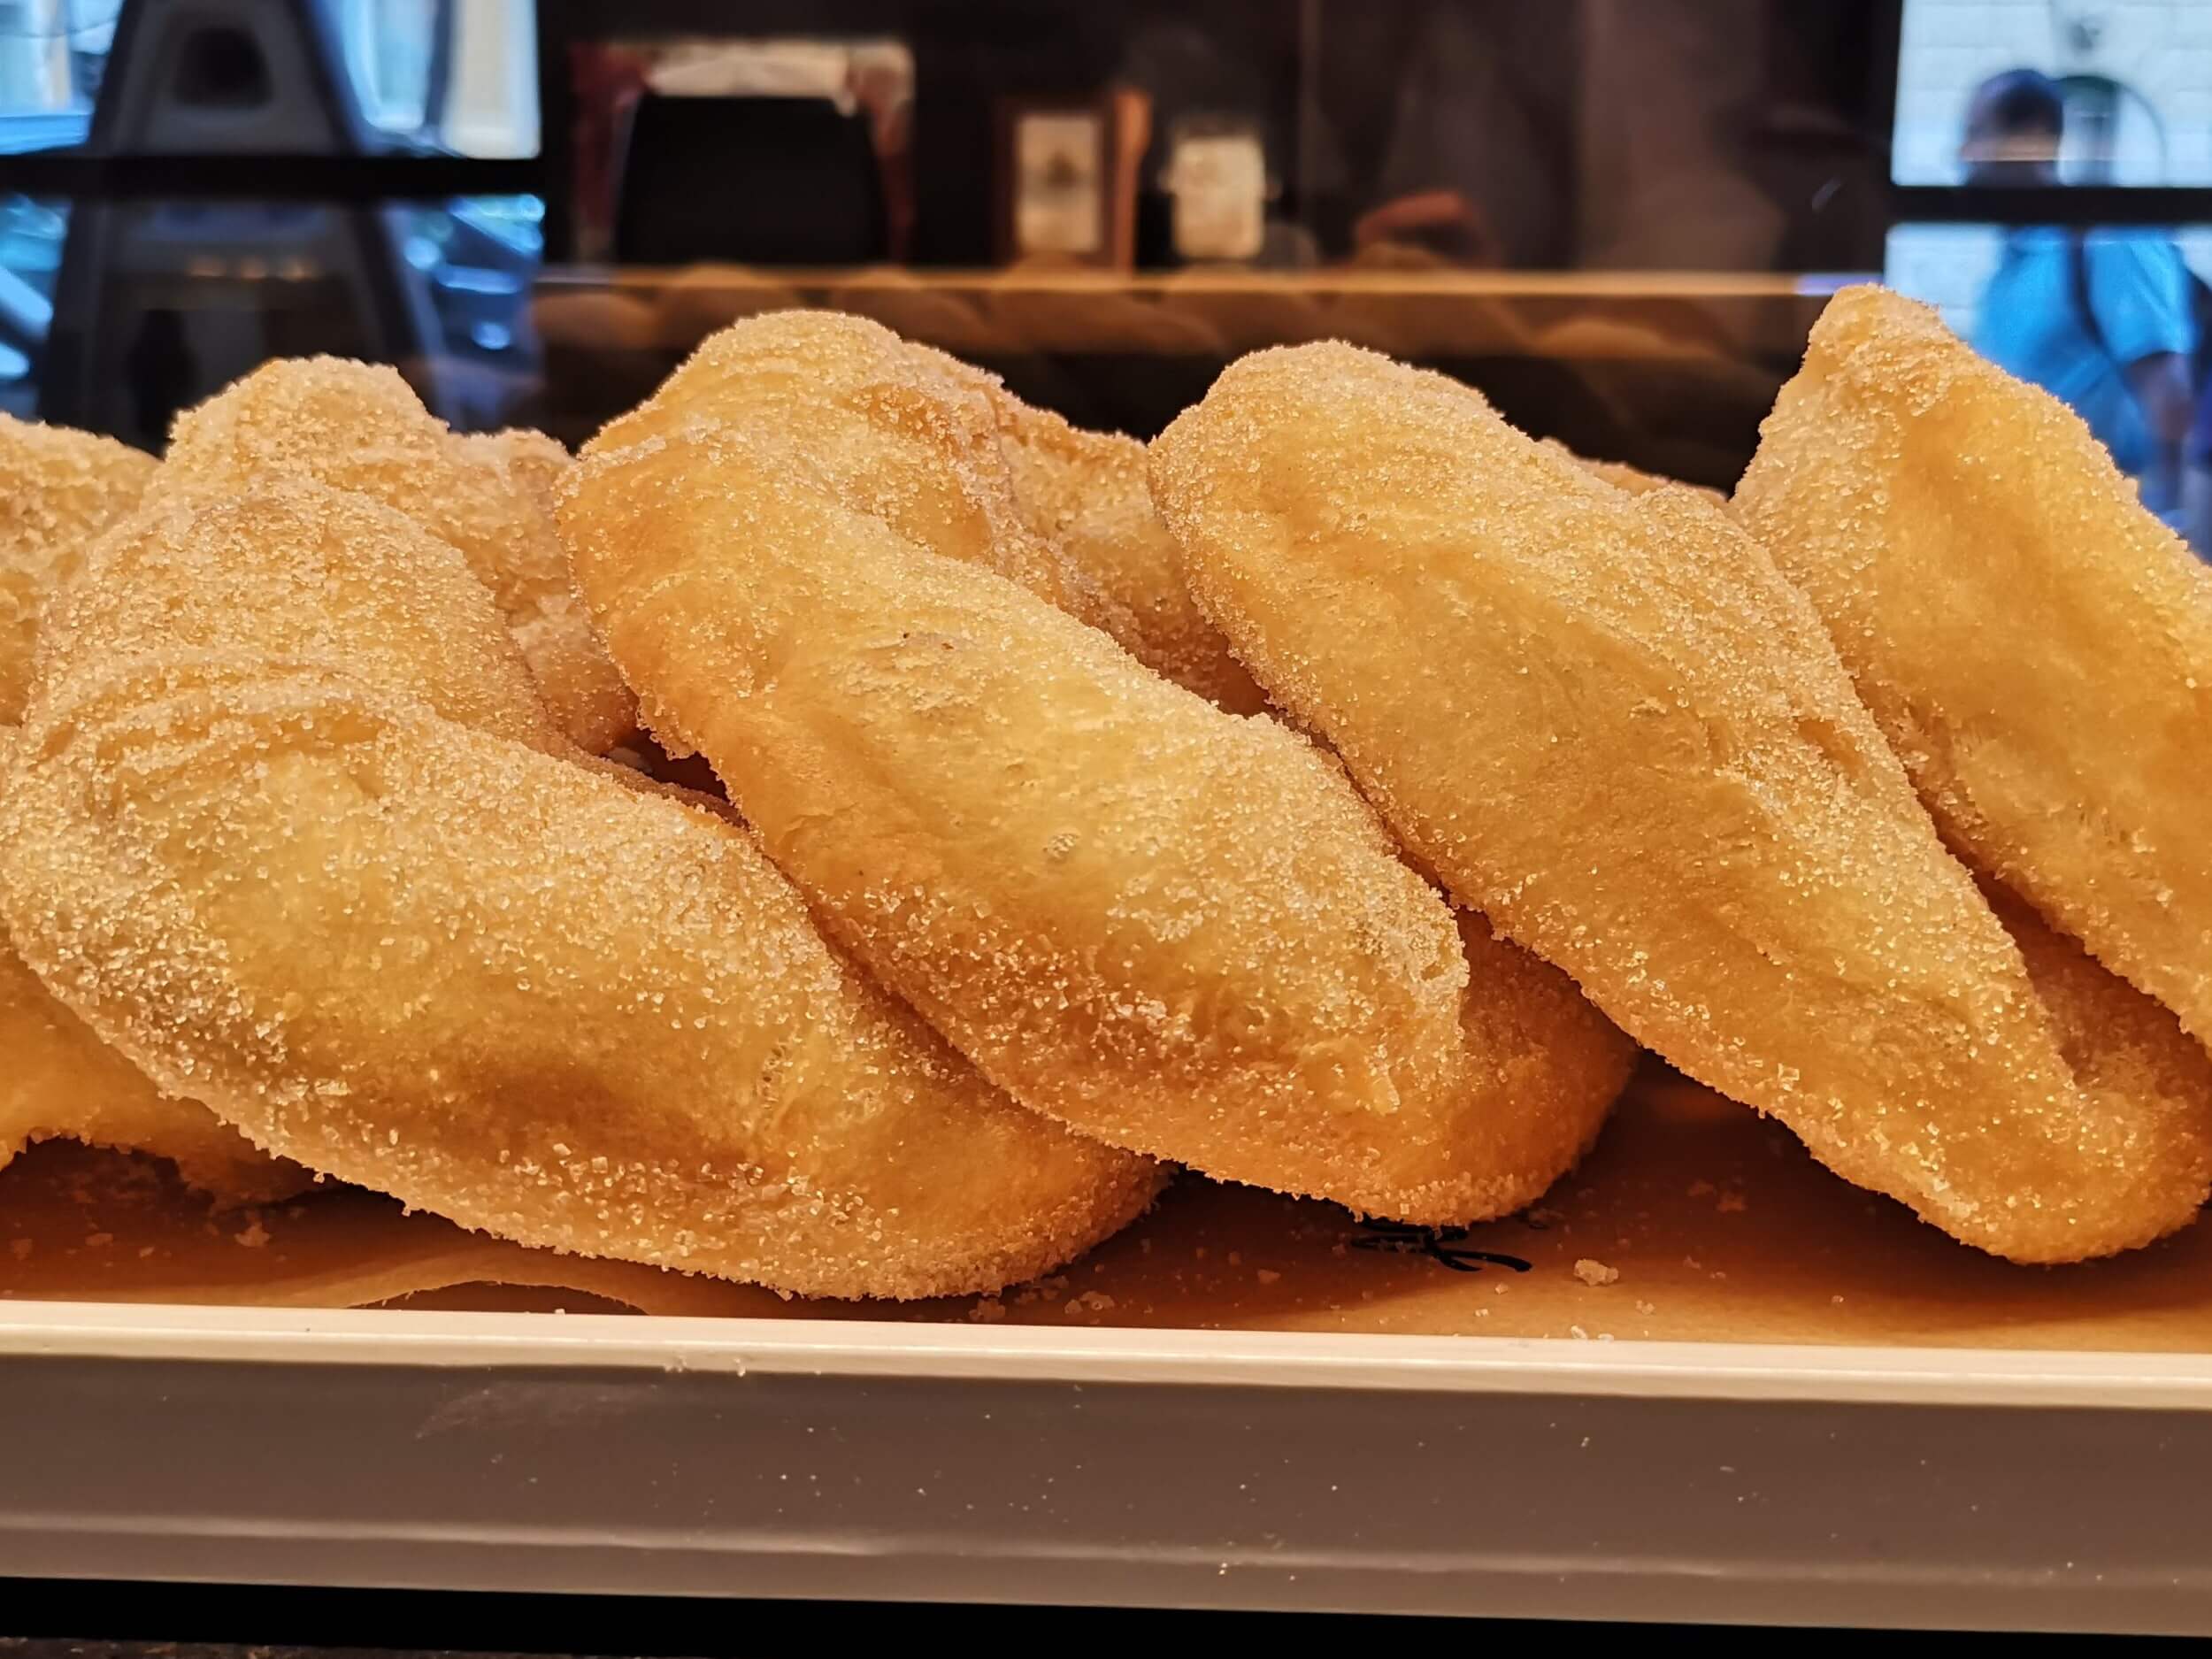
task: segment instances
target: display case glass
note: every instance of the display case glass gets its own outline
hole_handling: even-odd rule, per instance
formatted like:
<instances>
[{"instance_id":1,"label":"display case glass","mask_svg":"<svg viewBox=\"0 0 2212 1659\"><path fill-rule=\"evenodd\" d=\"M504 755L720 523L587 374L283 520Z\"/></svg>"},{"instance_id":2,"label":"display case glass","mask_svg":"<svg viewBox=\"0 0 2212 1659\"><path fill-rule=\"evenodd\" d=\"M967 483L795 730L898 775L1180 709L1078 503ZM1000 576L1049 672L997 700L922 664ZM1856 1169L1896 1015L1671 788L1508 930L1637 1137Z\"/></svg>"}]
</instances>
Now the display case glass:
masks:
<instances>
[{"instance_id":1,"label":"display case glass","mask_svg":"<svg viewBox=\"0 0 2212 1659\"><path fill-rule=\"evenodd\" d=\"M311 257L278 245L339 225L403 298L373 326L324 325L319 339L408 365L462 425L530 420L578 441L721 320L794 301L851 306L1006 373L1026 394L1096 425L1154 431L1239 350L1337 334L1463 374L1536 431L1714 486L1730 483L1823 296L1854 274L1883 275L1986 337L1989 284L2023 282L2008 360L2128 422L2127 367L2066 362L2085 338L2180 349L2197 398L2207 223L2212 223L2212 36L2201 5L1951 0L1590 0L1545 8L1471 0L1083 5L851 0L824 5L517 0L308 0L239 10L261 22L163 34L164 8L98 0L14 0L0 40L0 404L89 419L156 444L168 399L203 396L296 330ZM201 320L229 343L97 412L71 389L73 317L91 305L127 354L137 311L271 314L253 329ZM188 296L114 273L126 248L193 253L214 286ZM2070 275L2073 242L2097 227L2093 331ZM86 277L46 344L73 223ZM124 202L168 204L115 230ZM321 211L271 218L279 198Z\"/></svg>"},{"instance_id":2,"label":"display case glass","mask_svg":"<svg viewBox=\"0 0 2212 1659\"><path fill-rule=\"evenodd\" d=\"M0 437L63 461L0 503L1 692L0 1417L37 1425L0 1483L0 1604L10 1571L692 1594L872 1594L1426 1611L2212 1629L2191 1451L2212 1444L2212 935L2198 805L2212 720L2212 0L0 0L0 415L111 435L144 456L0 423ZM868 319L985 374L820 317L744 330L618 439L578 452L734 324L816 310ZM329 367L268 376L207 419L178 419L270 360L322 355L397 368ZM110 531L36 512L33 487L114 497ZM247 1172L198 1187L173 1110ZM953 1267L894 1271L944 1207Z\"/></svg>"}]
</instances>

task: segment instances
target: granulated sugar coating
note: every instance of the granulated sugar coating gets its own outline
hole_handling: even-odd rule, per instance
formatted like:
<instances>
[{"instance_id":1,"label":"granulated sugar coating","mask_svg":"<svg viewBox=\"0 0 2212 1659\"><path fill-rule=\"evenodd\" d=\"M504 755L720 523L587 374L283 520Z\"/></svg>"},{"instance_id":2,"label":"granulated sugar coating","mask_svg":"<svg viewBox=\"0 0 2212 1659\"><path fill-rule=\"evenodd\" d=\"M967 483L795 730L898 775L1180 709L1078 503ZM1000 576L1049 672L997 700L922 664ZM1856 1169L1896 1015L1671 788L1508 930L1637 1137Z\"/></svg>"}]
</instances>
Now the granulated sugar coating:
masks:
<instances>
[{"instance_id":1,"label":"granulated sugar coating","mask_svg":"<svg viewBox=\"0 0 2212 1659\"><path fill-rule=\"evenodd\" d=\"M1423 1195L1409 1194L1400 1207L1440 1221L1472 1221L1512 1212L1541 1195L1590 1148L1633 1066L1638 1049L1555 970L1494 935L1487 920L1463 910L1456 916L1470 973L1461 1004L1461 1033L1428 1099L1407 1102L1404 1123L1432 1127L1437 1143L1423 1156L1448 1162L1454 1173ZM1081 432L1010 396L995 379L948 358L937 358L991 400L1024 521L1041 535L1059 534L1061 545L1115 603L1105 616L1087 618L1164 678L1236 713L1258 712L1264 695L1231 654L1225 637L1198 608L1180 574L1180 556L1151 501L1143 449L1130 440Z\"/></svg>"},{"instance_id":2,"label":"granulated sugar coating","mask_svg":"<svg viewBox=\"0 0 2212 1659\"><path fill-rule=\"evenodd\" d=\"M505 469L511 487L523 492L542 518L536 529L552 533L557 485L572 461L560 442L541 432L522 428L510 428L494 432L457 434L455 440L463 453ZM555 556L565 570L565 553L557 549Z\"/></svg>"},{"instance_id":3,"label":"granulated sugar coating","mask_svg":"<svg viewBox=\"0 0 2212 1659\"><path fill-rule=\"evenodd\" d=\"M1423 1156L1448 1161L1454 1173L1423 1195L1409 1194L1400 1207L1442 1221L1471 1221L1512 1212L1543 1194L1590 1148L1635 1063L1636 1048L1556 971L1494 936L1485 919L1462 910L1456 916L1470 972L1461 1004L1461 1033L1428 1099L1407 1102L1405 1124L1433 1126L1437 1143ZM1226 639L1198 609L1180 575L1180 557L1151 502L1143 449L1130 440L1079 432L1052 414L1028 407L980 372L940 358L991 400L1024 520L1041 535L1056 534L1074 560L1115 603L1118 612L1091 619L1162 676L1234 712L1257 712L1264 696L1231 654Z\"/></svg>"},{"instance_id":4,"label":"granulated sugar coating","mask_svg":"<svg viewBox=\"0 0 2212 1659\"><path fill-rule=\"evenodd\" d=\"M1670 488L1686 489L1717 504L1724 504L1727 498L1722 492L1701 486L1690 485L1622 463L1583 457L1554 439L1539 440L1539 448L1571 463L1592 475L1635 496Z\"/></svg>"},{"instance_id":5,"label":"granulated sugar coating","mask_svg":"<svg viewBox=\"0 0 2212 1659\"><path fill-rule=\"evenodd\" d=\"M2022 952L2032 985L2050 1013L2062 1053L2081 1087L2094 1102L2139 1112L2152 1124L2146 1143L2171 1146L2179 1179L2206 1179L2211 1164L2212 1055L2186 1033L2170 1010L2101 965L2077 941L2054 932L2016 895L1990 881L1983 884L1991 903Z\"/></svg>"},{"instance_id":6,"label":"granulated sugar coating","mask_svg":"<svg viewBox=\"0 0 2212 1659\"><path fill-rule=\"evenodd\" d=\"M0 726L19 722L27 695L41 620L50 595L74 575L92 539L135 505L157 469L153 458L105 437L21 421L0 413Z\"/></svg>"},{"instance_id":7,"label":"granulated sugar coating","mask_svg":"<svg viewBox=\"0 0 2212 1659\"><path fill-rule=\"evenodd\" d=\"M145 1074L105 1043L51 995L12 949L0 947L0 1054L6 1061L0 1077L0 1168L31 1144L59 1137L170 1158L184 1181L228 1203L251 1203L282 1198L300 1190L311 1178L296 1164L268 1156L196 1101L164 1096Z\"/></svg>"},{"instance_id":8,"label":"granulated sugar coating","mask_svg":"<svg viewBox=\"0 0 2212 1659\"><path fill-rule=\"evenodd\" d=\"M461 552L476 576L490 589L555 718L575 742L596 755L617 746L636 731L636 703L597 641L572 585L551 515L551 486L568 459L557 442L539 434L517 432L458 437L428 412L394 369L330 358L272 362L177 420L158 488L234 495L252 482L295 477L368 495L400 511Z\"/></svg>"},{"instance_id":9,"label":"granulated sugar coating","mask_svg":"<svg viewBox=\"0 0 2212 1659\"><path fill-rule=\"evenodd\" d=\"M1461 910L1456 917L1470 973L1461 1002L1461 1038L1447 1056L1430 1098L1407 1102L1401 1118L1433 1137L1423 1156L1445 1162L1453 1172L1425 1193L1407 1194L1400 1209L1450 1223L1507 1215L1539 1197L1589 1150L1634 1064L1638 1049L1555 969L1494 936L1486 919ZM1131 441L1081 432L1010 396L991 376L940 358L991 400L1023 518L1039 534L1061 534L1061 544L1114 602L1118 612L1091 619L1162 676L1234 712L1257 712L1264 696L1230 653L1226 639L1198 609L1180 575L1180 557L1151 502L1143 449Z\"/></svg>"},{"instance_id":10,"label":"granulated sugar coating","mask_svg":"<svg viewBox=\"0 0 2212 1659\"><path fill-rule=\"evenodd\" d=\"M170 1089L197 1093L258 1141L311 1166L518 1240L704 1271L811 1294L921 1296L995 1288L1068 1260L1142 1210L1161 1180L1153 1165L1078 1139L1010 1102L823 943L797 895L730 819L576 751L548 720L489 596L453 548L368 498L296 482L258 485L225 504L175 496L102 542L57 615L0 812L6 918L30 963L87 1022Z\"/></svg>"},{"instance_id":11,"label":"granulated sugar coating","mask_svg":"<svg viewBox=\"0 0 2212 1659\"><path fill-rule=\"evenodd\" d=\"M1683 489L1632 497L1514 432L1469 389L1346 346L1263 352L1235 365L1153 446L1153 493L1184 549L1194 591L1271 696L1332 741L1385 815L1460 899L1570 973L1623 1026L1686 1071L1781 1118L1846 1178L1894 1195L1956 1237L2022 1261L2072 1260L2141 1244L2188 1221L2206 1194L2207 1114L2125 1093L2085 1094L2012 942L1920 808L1806 601L1722 511Z\"/></svg>"},{"instance_id":12,"label":"granulated sugar coating","mask_svg":"<svg viewBox=\"0 0 2212 1659\"><path fill-rule=\"evenodd\" d=\"M1838 294L1815 328L1802 372L1784 388L1735 499L1738 514L1812 598L1864 697L1951 842L2013 887L2114 970L2167 1003L2200 1041L2212 1041L2212 834L2207 833L2208 773L2212 771L2212 573L2149 511L2080 419L2045 392L2016 380L1966 349L1927 308L1876 288Z\"/></svg>"},{"instance_id":13,"label":"granulated sugar coating","mask_svg":"<svg viewBox=\"0 0 2212 1659\"><path fill-rule=\"evenodd\" d=\"M1013 489L1025 524L1041 537L1056 542L1113 605L1108 615L1083 617L1109 634L1148 668L1234 714L1255 714L1266 707L1263 695L1230 653L1225 639L1198 610L1179 572L1179 554L1153 506L1147 480L1145 449L1126 436L1083 431L1010 395L991 377L956 365L974 377L996 417Z\"/></svg>"},{"instance_id":14,"label":"granulated sugar coating","mask_svg":"<svg viewBox=\"0 0 2212 1659\"><path fill-rule=\"evenodd\" d=\"M0 1167L32 1142L60 1136L170 1157L187 1180L219 1198L246 1202L284 1194L306 1179L296 1166L270 1158L194 1101L165 1099L142 1073L110 1048L51 996L15 953L0 928ZM96 534L134 508L156 466L150 457L105 438L0 417L0 772L7 757L32 680L35 644L50 596L75 574Z\"/></svg>"},{"instance_id":15,"label":"granulated sugar coating","mask_svg":"<svg viewBox=\"0 0 2212 1659\"><path fill-rule=\"evenodd\" d=\"M1373 1213L1431 1223L1468 1218L1532 1195L1502 1176L1483 1138L1491 1095L1452 1089L1468 967L1448 910L1403 863L1332 758L1271 719L1234 718L1153 673L1079 617L1089 602L1079 571L1024 522L989 405L970 379L870 323L789 313L740 324L706 344L656 398L591 443L566 485L560 518L582 588L657 731L711 759L741 808L840 939L1015 1096L1102 1138L1256 1184L1330 1196ZM1480 1057L1498 1088L1550 1079L1542 1054L1502 1010Z\"/></svg>"}]
</instances>

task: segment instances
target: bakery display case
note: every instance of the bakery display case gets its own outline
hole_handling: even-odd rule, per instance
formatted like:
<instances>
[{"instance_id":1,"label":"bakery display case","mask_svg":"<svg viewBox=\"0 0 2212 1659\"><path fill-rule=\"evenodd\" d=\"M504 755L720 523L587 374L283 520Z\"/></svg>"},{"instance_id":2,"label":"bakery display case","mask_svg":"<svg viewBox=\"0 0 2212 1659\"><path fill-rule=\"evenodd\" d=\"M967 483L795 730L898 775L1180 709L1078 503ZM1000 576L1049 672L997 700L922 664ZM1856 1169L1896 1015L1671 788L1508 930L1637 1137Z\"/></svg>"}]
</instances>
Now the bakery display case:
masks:
<instances>
[{"instance_id":1,"label":"bakery display case","mask_svg":"<svg viewBox=\"0 0 2212 1659\"><path fill-rule=\"evenodd\" d=\"M2212 1432L2212 1085L2197 783L2211 749L2212 131L2212 16L2186 0L1648 0L1062 4L1042 0L0 0L0 1408L30 1424L0 1475L0 1609L11 1578L2205 1634L2195 1452Z\"/></svg>"}]
</instances>

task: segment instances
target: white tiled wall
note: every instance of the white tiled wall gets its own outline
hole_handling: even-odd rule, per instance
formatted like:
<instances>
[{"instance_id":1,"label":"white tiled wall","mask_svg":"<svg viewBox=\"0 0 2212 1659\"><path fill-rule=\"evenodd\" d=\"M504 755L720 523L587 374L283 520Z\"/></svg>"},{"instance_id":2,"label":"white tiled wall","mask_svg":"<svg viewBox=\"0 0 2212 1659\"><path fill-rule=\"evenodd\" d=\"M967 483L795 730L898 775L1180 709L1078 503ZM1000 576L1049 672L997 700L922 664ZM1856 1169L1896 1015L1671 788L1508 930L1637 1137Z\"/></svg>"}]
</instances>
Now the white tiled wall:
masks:
<instances>
[{"instance_id":1,"label":"white tiled wall","mask_svg":"<svg viewBox=\"0 0 2212 1659\"><path fill-rule=\"evenodd\" d=\"M2117 182L2142 184L2212 184L2212 0L1905 0L1893 166L1897 181L1907 184L1955 184L1962 175L1957 156L1965 108L1975 86L1992 73L2027 66L2053 73L2091 72L2109 75L2140 92L2159 114L2166 129L2162 162L2154 125L2139 114L2123 116L2118 139Z\"/></svg>"}]
</instances>

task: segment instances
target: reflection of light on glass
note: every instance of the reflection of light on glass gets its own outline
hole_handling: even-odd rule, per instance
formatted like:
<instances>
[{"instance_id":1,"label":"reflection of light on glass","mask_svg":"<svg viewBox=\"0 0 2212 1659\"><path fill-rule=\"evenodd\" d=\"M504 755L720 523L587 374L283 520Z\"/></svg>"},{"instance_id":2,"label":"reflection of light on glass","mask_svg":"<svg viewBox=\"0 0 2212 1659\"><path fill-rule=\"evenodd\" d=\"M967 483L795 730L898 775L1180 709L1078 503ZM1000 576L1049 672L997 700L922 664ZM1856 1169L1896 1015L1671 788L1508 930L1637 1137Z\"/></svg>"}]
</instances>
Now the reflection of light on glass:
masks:
<instances>
[{"instance_id":1,"label":"reflection of light on glass","mask_svg":"<svg viewBox=\"0 0 2212 1659\"><path fill-rule=\"evenodd\" d=\"M541 148L534 0L454 0L451 81L440 137L444 147L462 155L508 158L534 156Z\"/></svg>"},{"instance_id":2,"label":"reflection of light on glass","mask_svg":"<svg viewBox=\"0 0 2212 1659\"><path fill-rule=\"evenodd\" d=\"M2061 81L2067 103L2066 130L2058 164L2064 182L2180 186L2212 184L2212 6L2198 0L1905 0L1900 39L1892 176L1905 185L1956 185L1965 176L1961 150L1966 107L1976 88L1991 76L2014 69L2035 69Z\"/></svg>"},{"instance_id":3,"label":"reflection of light on glass","mask_svg":"<svg viewBox=\"0 0 2212 1659\"><path fill-rule=\"evenodd\" d=\"M543 202L535 196L457 197L449 206L456 222L466 228L493 239L521 260L534 264L542 252Z\"/></svg>"},{"instance_id":4,"label":"reflection of light on glass","mask_svg":"<svg viewBox=\"0 0 2212 1659\"><path fill-rule=\"evenodd\" d=\"M1978 321L1980 297L1998 264L2002 250L2002 231L1995 226L1964 224L1916 224L1893 227L1886 238L1884 281L1900 292L1935 306L1954 331L1970 336Z\"/></svg>"},{"instance_id":5,"label":"reflection of light on glass","mask_svg":"<svg viewBox=\"0 0 2212 1659\"><path fill-rule=\"evenodd\" d=\"M2059 82L2066 96L2065 135L2057 161L2062 183L2156 187L2169 181L2173 161L2168 125L2153 101L2138 88L2100 73L2063 76Z\"/></svg>"},{"instance_id":6,"label":"reflection of light on glass","mask_svg":"<svg viewBox=\"0 0 2212 1659\"><path fill-rule=\"evenodd\" d=\"M534 0L334 0L347 70L366 121L392 136L472 157L510 157L534 155L539 147ZM442 88L433 83L440 21L448 28L448 59Z\"/></svg>"},{"instance_id":7,"label":"reflection of light on glass","mask_svg":"<svg viewBox=\"0 0 2212 1659\"><path fill-rule=\"evenodd\" d=\"M441 273L440 280L446 286L459 291L482 295L508 296L518 295L524 287L522 279L515 273L490 269L456 266Z\"/></svg>"},{"instance_id":8,"label":"reflection of light on glass","mask_svg":"<svg viewBox=\"0 0 2212 1659\"><path fill-rule=\"evenodd\" d=\"M36 393L32 367L50 331L54 296L68 216L65 204L36 201L19 196L0 195L0 409L24 419L35 414Z\"/></svg>"},{"instance_id":9,"label":"reflection of light on glass","mask_svg":"<svg viewBox=\"0 0 2212 1659\"><path fill-rule=\"evenodd\" d=\"M61 0L60 7L65 17L72 50L105 52L110 49L123 0Z\"/></svg>"},{"instance_id":10,"label":"reflection of light on glass","mask_svg":"<svg viewBox=\"0 0 2212 1659\"><path fill-rule=\"evenodd\" d=\"M1878 280L1877 273L1863 272L1847 272L1834 273L1810 272L1798 274L1791 283L1791 289L1795 295L1820 297L1828 296L1850 285Z\"/></svg>"},{"instance_id":11,"label":"reflection of light on glass","mask_svg":"<svg viewBox=\"0 0 2212 1659\"><path fill-rule=\"evenodd\" d=\"M1970 335L1978 319L1978 299L2000 261L2005 232L2000 227L1984 224L1931 223L1896 226L1888 233L1883 280L1898 291L1936 306L1955 331ZM2200 279L2212 284L2212 226L2196 225L2152 234L2171 236L2185 264Z\"/></svg>"},{"instance_id":12,"label":"reflection of light on glass","mask_svg":"<svg viewBox=\"0 0 2212 1659\"><path fill-rule=\"evenodd\" d=\"M1102 247L1105 202L1103 117L1094 111L1030 112L1018 118L1014 137L1016 184L1014 241L1018 254L1093 255Z\"/></svg>"},{"instance_id":13,"label":"reflection of light on glass","mask_svg":"<svg viewBox=\"0 0 2212 1659\"><path fill-rule=\"evenodd\" d=\"M1234 118L1202 116L1179 120L1170 137L1170 154L1162 180L1172 201L1172 242L1179 256L1187 260L1241 260L1257 257L1265 243L1265 207L1269 188L1263 139L1256 123Z\"/></svg>"},{"instance_id":14,"label":"reflection of light on glass","mask_svg":"<svg viewBox=\"0 0 2212 1659\"><path fill-rule=\"evenodd\" d=\"M528 312L530 293L541 255L543 202L536 196L456 197L438 207L417 209L411 236L434 251L434 262L426 268L428 296L449 349L519 365L534 359L535 348Z\"/></svg>"},{"instance_id":15,"label":"reflection of light on glass","mask_svg":"<svg viewBox=\"0 0 2212 1659\"><path fill-rule=\"evenodd\" d=\"M96 68L88 82L83 70L108 50L120 0L0 0L0 118L88 108Z\"/></svg>"},{"instance_id":16,"label":"reflection of light on glass","mask_svg":"<svg viewBox=\"0 0 2212 1659\"><path fill-rule=\"evenodd\" d=\"M67 221L66 208L19 196L0 196L0 289L13 285L39 296L43 301L50 301L61 257ZM0 305L0 312L11 308Z\"/></svg>"},{"instance_id":17,"label":"reflection of light on glass","mask_svg":"<svg viewBox=\"0 0 2212 1659\"><path fill-rule=\"evenodd\" d=\"M326 18L347 82L368 126L402 144L491 158L534 156L539 146L534 0L316 0L319 16ZM120 0L0 0L0 153L59 147L81 142L115 30ZM448 33L443 81L434 73L442 19Z\"/></svg>"},{"instance_id":18,"label":"reflection of light on glass","mask_svg":"<svg viewBox=\"0 0 2212 1659\"><path fill-rule=\"evenodd\" d=\"M339 0L338 11L346 63L365 120L386 132L411 134L422 129L426 117L434 27L436 16L435 0Z\"/></svg>"}]
</instances>

